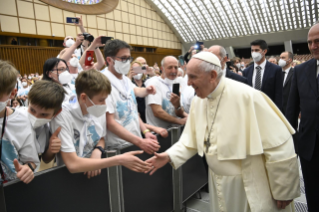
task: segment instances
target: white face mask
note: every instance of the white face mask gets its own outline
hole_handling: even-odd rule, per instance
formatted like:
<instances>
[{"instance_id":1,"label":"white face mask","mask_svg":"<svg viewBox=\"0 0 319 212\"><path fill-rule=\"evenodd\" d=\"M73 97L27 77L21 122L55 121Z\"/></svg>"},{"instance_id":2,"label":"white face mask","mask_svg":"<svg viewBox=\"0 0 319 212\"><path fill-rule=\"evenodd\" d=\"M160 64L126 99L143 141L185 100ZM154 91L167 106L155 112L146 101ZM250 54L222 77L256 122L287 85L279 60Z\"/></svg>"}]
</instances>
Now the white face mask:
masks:
<instances>
[{"instance_id":1,"label":"white face mask","mask_svg":"<svg viewBox=\"0 0 319 212\"><path fill-rule=\"evenodd\" d=\"M78 58L74 57L70 60L70 65L73 67L77 68L79 64L79 62Z\"/></svg>"},{"instance_id":2,"label":"white face mask","mask_svg":"<svg viewBox=\"0 0 319 212\"><path fill-rule=\"evenodd\" d=\"M134 79L139 80L142 78L143 74L141 73L138 74L133 76Z\"/></svg>"},{"instance_id":3,"label":"white face mask","mask_svg":"<svg viewBox=\"0 0 319 212\"><path fill-rule=\"evenodd\" d=\"M238 67L236 68L240 69L241 65L239 63L235 65Z\"/></svg>"},{"instance_id":4,"label":"white face mask","mask_svg":"<svg viewBox=\"0 0 319 212\"><path fill-rule=\"evenodd\" d=\"M27 86L27 82L22 82L22 86L25 87Z\"/></svg>"},{"instance_id":5,"label":"white face mask","mask_svg":"<svg viewBox=\"0 0 319 212\"><path fill-rule=\"evenodd\" d=\"M8 101L10 101L10 99L9 99L4 102L0 102L0 111L3 111L7 105Z\"/></svg>"},{"instance_id":6,"label":"white face mask","mask_svg":"<svg viewBox=\"0 0 319 212\"><path fill-rule=\"evenodd\" d=\"M258 52L254 52L251 54L254 61L255 62L259 62L262 58L262 54Z\"/></svg>"},{"instance_id":7,"label":"white face mask","mask_svg":"<svg viewBox=\"0 0 319 212\"><path fill-rule=\"evenodd\" d=\"M28 78L29 80L33 78L31 77L30 75Z\"/></svg>"},{"instance_id":8,"label":"white face mask","mask_svg":"<svg viewBox=\"0 0 319 212\"><path fill-rule=\"evenodd\" d=\"M114 60L113 59L114 63L114 68L117 73L125 75L129 72L130 68L130 60L128 60L128 61L124 63L120 61Z\"/></svg>"},{"instance_id":9,"label":"white face mask","mask_svg":"<svg viewBox=\"0 0 319 212\"><path fill-rule=\"evenodd\" d=\"M74 40L70 39L66 41L65 44L67 48L69 48L76 42Z\"/></svg>"},{"instance_id":10,"label":"white face mask","mask_svg":"<svg viewBox=\"0 0 319 212\"><path fill-rule=\"evenodd\" d=\"M280 59L278 63L279 66L282 67L286 66L287 65L287 61Z\"/></svg>"},{"instance_id":11,"label":"white face mask","mask_svg":"<svg viewBox=\"0 0 319 212\"><path fill-rule=\"evenodd\" d=\"M64 71L63 73L59 75L59 81L62 85L70 83L72 79L72 75L67 71Z\"/></svg>"},{"instance_id":12,"label":"white face mask","mask_svg":"<svg viewBox=\"0 0 319 212\"><path fill-rule=\"evenodd\" d=\"M38 118L34 116L28 112L28 117L30 121L31 125L34 130L41 126L42 126L51 121L51 119L39 118Z\"/></svg>"},{"instance_id":13,"label":"white face mask","mask_svg":"<svg viewBox=\"0 0 319 212\"><path fill-rule=\"evenodd\" d=\"M92 100L88 97L88 98L93 105L94 106L87 107L86 105L87 109L87 112L92 115L98 118L98 117L102 117L100 116L105 115L107 107L106 105L95 105Z\"/></svg>"}]
</instances>

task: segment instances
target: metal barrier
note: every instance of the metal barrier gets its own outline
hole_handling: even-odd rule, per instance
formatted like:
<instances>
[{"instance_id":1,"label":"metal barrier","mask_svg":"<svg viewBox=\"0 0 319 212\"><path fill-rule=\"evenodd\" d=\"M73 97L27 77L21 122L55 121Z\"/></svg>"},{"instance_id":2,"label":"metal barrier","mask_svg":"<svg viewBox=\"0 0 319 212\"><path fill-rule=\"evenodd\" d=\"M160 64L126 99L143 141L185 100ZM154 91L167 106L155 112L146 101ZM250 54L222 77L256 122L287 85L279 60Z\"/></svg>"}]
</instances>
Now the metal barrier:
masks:
<instances>
[{"instance_id":1,"label":"metal barrier","mask_svg":"<svg viewBox=\"0 0 319 212\"><path fill-rule=\"evenodd\" d=\"M19 180L12 181L0 187L0 211L6 212L25 211L57 211L61 212L72 211L82 212L91 211L116 212L168 212L173 211L178 212L182 211L183 203L207 183L207 174L201 158L197 155L177 170L173 170L169 164L160 169L152 176L146 174L133 172L124 167L119 166L103 169L101 175L89 180L83 173L75 174L70 174L65 166L54 168L34 174L35 178L28 186ZM177 142L180 135L181 128L170 128L168 138L157 137L161 147L159 152L164 152L172 145ZM119 150L107 151L107 157L111 157L123 153L130 151L138 150L138 147L132 146ZM152 156L145 153L136 156L145 161Z\"/></svg>"}]
</instances>

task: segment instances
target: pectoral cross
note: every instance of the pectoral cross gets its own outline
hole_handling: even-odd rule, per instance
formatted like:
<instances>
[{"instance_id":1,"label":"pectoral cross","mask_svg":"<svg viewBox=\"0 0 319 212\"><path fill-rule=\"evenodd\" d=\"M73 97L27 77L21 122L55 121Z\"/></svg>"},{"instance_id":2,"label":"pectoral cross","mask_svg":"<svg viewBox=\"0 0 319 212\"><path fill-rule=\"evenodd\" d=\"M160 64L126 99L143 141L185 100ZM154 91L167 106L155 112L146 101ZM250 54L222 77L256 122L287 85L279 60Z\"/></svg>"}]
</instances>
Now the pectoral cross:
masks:
<instances>
[{"instance_id":1,"label":"pectoral cross","mask_svg":"<svg viewBox=\"0 0 319 212\"><path fill-rule=\"evenodd\" d=\"M206 146L206 153L208 153L208 150L210 146L211 145L209 135L206 142L205 140L204 143Z\"/></svg>"}]
</instances>

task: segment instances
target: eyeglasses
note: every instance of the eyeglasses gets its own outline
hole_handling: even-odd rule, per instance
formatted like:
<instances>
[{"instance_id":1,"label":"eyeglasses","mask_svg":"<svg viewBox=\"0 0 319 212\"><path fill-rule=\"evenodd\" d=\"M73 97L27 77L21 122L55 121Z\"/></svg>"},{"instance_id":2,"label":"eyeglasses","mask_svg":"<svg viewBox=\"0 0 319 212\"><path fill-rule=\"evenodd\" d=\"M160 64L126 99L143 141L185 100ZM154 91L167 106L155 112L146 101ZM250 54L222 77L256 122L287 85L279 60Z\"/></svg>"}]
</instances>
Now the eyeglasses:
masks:
<instances>
[{"instance_id":1,"label":"eyeglasses","mask_svg":"<svg viewBox=\"0 0 319 212\"><path fill-rule=\"evenodd\" d=\"M123 58L121 57L116 57L114 58L118 58L122 61L120 62L126 63L128 61L132 62L133 61L133 57L126 57L128 58L124 57Z\"/></svg>"},{"instance_id":2,"label":"eyeglasses","mask_svg":"<svg viewBox=\"0 0 319 212\"><path fill-rule=\"evenodd\" d=\"M59 71L57 72L61 71L59 72L69 71L69 69L67 68L62 68L58 69L52 69L52 71Z\"/></svg>"}]
</instances>

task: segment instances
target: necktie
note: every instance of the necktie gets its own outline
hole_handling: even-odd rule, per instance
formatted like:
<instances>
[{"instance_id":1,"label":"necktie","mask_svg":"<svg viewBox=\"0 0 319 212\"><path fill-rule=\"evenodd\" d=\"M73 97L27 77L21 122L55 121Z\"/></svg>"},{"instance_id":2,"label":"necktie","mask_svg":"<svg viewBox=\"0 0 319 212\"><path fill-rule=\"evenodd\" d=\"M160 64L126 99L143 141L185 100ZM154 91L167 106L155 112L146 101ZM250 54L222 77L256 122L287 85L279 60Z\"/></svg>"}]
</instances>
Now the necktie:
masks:
<instances>
[{"instance_id":1,"label":"necktie","mask_svg":"<svg viewBox=\"0 0 319 212\"><path fill-rule=\"evenodd\" d=\"M255 89L260 90L261 90L261 68L262 67L258 66L256 68L257 71L255 81Z\"/></svg>"},{"instance_id":2,"label":"necktie","mask_svg":"<svg viewBox=\"0 0 319 212\"><path fill-rule=\"evenodd\" d=\"M286 72L284 71L282 71L282 81L284 86L285 79L285 76Z\"/></svg>"}]
</instances>

